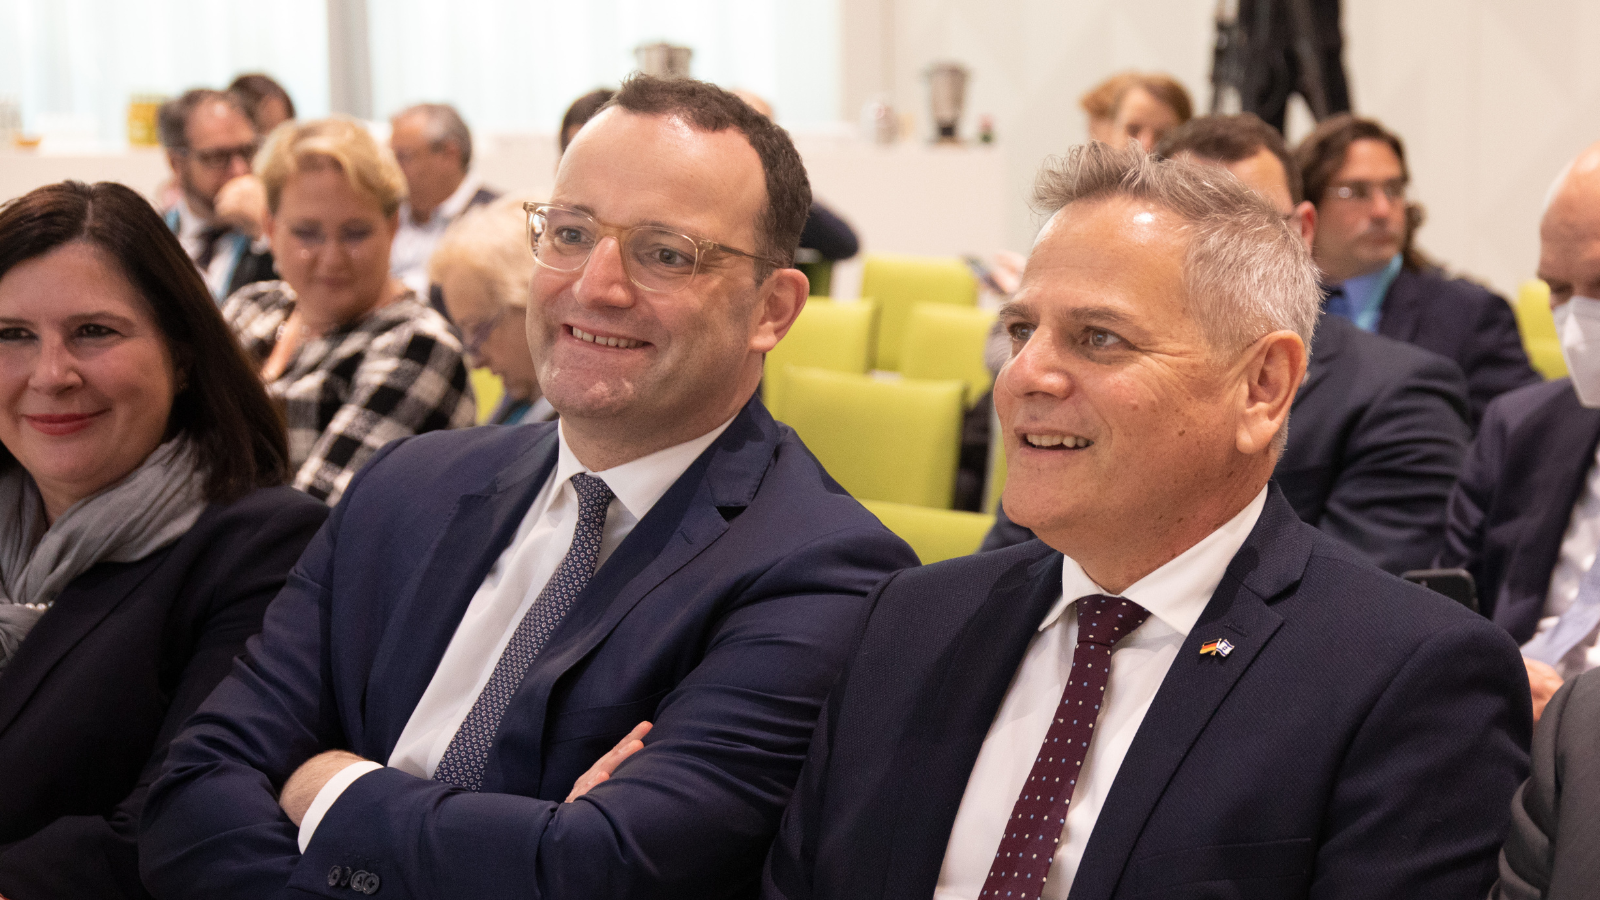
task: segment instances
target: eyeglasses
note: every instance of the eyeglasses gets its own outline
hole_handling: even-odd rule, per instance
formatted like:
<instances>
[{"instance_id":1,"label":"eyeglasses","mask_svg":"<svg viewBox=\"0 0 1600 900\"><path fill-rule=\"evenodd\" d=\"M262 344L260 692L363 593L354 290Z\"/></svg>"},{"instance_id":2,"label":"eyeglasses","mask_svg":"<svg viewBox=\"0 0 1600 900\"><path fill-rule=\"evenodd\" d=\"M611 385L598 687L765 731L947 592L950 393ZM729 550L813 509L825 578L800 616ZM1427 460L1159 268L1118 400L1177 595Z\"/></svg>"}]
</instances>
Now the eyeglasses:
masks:
<instances>
[{"instance_id":1,"label":"eyeglasses","mask_svg":"<svg viewBox=\"0 0 1600 900\"><path fill-rule=\"evenodd\" d=\"M1329 189L1329 195L1343 201L1370 202L1380 191L1391 204L1404 200L1408 183L1403 177L1382 182L1376 182L1360 180L1341 183L1333 186Z\"/></svg>"},{"instance_id":2,"label":"eyeglasses","mask_svg":"<svg viewBox=\"0 0 1600 900\"><path fill-rule=\"evenodd\" d=\"M336 244L353 261L358 261L373 254L383 242L376 239L374 229L366 226L341 228L336 235L329 236L319 224L296 224L289 227L288 232L293 248L301 259L307 260L321 252L331 243Z\"/></svg>"},{"instance_id":3,"label":"eyeglasses","mask_svg":"<svg viewBox=\"0 0 1600 900\"><path fill-rule=\"evenodd\" d=\"M467 326L462 327L463 341L463 350L467 355L475 356L492 335L494 331L504 319L511 307L503 305L493 316L481 322Z\"/></svg>"},{"instance_id":4,"label":"eyeglasses","mask_svg":"<svg viewBox=\"0 0 1600 900\"><path fill-rule=\"evenodd\" d=\"M785 263L714 242L655 226L620 228L602 225L592 216L580 210L550 204L524 203L529 241L535 261L540 265L559 272L576 272L584 267L602 238L608 235L615 236L620 249L623 267L631 282L643 290L671 294L687 287L709 257L720 252L782 267Z\"/></svg>"},{"instance_id":5,"label":"eyeglasses","mask_svg":"<svg viewBox=\"0 0 1600 900\"><path fill-rule=\"evenodd\" d=\"M242 158L246 165L250 165L260 146L259 141L235 146L196 151L192 150L177 151L182 155L191 157L203 167L214 170L220 170L228 167L234 158Z\"/></svg>"}]
</instances>

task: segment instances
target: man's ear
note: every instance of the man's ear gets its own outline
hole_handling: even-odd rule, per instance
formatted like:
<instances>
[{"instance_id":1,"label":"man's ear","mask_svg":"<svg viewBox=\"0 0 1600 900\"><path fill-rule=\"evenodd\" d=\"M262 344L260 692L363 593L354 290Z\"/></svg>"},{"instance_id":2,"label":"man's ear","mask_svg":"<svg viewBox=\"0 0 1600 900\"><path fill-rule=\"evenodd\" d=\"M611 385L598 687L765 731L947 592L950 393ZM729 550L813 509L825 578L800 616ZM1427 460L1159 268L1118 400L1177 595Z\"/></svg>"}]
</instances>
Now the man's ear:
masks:
<instances>
[{"instance_id":1,"label":"man's ear","mask_svg":"<svg viewBox=\"0 0 1600 900\"><path fill-rule=\"evenodd\" d=\"M1263 337L1245 351L1240 393L1242 406L1235 446L1241 454L1253 456L1266 451L1287 420L1297 391L1305 373L1307 361L1306 347L1299 336L1290 331L1277 331Z\"/></svg>"},{"instance_id":2,"label":"man's ear","mask_svg":"<svg viewBox=\"0 0 1600 900\"><path fill-rule=\"evenodd\" d=\"M1303 201L1295 207L1299 225L1299 233L1308 250L1312 248L1314 241L1317 222L1317 209L1310 201Z\"/></svg>"},{"instance_id":3,"label":"man's ear","mask_svg":"<svg viewBox=\"0 0 1600 900\"><path fill-rule=\"evenodd\" d=\"M750 341L751 349L763 354L771 350L783 338L805 305L809 292L809 282L805 274L794 268L781 268L771 273L760 289L761 297L758 303L758 319Z\"/></svg>"}]
</instances>

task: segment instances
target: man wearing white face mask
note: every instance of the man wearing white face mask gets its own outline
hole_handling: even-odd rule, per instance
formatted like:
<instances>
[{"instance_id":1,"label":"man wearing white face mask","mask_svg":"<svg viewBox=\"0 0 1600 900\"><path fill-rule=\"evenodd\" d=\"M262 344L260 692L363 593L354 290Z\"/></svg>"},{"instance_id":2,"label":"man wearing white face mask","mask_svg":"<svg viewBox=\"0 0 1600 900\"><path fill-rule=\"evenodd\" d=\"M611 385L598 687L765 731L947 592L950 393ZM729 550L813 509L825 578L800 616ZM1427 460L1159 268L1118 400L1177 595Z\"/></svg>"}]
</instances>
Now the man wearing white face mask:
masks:
<instances>
[{"instance_id":1,"label":"man wearing white face mask","mask_svg":"<svg viewBox=\"0 0 1600 900\"><path fill-rule=\"evenodd\" d=\"M1490 404L1449 506L1447 543L1438 564L1468 569L1476 579L1481 609L1520 643L1527 664L1536 716L1563 681L1600 665L1600 566L1595 565L1600 539L1600 269L1600 143L1583 152L1556 181L1542 221L1538 275L1550 284L1551 302L1571 378L1527 386L1502 396Z\"/></svg>"}]
</instances>

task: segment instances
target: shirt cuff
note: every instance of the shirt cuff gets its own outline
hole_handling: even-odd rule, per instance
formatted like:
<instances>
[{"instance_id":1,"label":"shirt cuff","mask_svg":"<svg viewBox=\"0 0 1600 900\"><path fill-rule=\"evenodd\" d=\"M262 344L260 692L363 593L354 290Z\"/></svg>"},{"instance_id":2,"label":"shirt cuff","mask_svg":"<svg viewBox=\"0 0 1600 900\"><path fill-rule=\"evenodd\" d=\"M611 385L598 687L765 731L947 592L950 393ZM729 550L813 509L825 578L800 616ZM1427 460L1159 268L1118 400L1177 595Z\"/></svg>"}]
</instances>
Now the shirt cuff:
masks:
<instances>
[{"instance_id":1,"label":"shirt cuff","mask_svg":"<svg viewBox=\"0 0 1600 900\"><path fill-rule=\"evenodd\" d=\"M305 852L311 841L315 830L326 813L347 788L360 777L370 772L384 768L381 764L371 761L363 761L347 765L326 782L314 799L303 818L299 830L298 844L301 854Z\"/></svg>"}]
</instances>

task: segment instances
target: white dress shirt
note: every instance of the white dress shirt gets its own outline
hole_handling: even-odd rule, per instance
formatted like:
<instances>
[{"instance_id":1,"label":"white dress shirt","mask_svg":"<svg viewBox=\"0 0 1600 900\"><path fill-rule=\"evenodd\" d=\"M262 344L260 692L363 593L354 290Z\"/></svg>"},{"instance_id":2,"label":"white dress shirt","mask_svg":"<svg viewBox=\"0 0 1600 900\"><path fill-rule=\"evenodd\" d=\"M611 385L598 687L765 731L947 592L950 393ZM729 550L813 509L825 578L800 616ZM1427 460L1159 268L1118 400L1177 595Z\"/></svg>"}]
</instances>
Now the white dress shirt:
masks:
<instances>
[{"instance_id":1,"label":"white dress shirt","mask_svg":"<svg viewBox=\"0 0 1600 900\"><path fill-rule=\"evenodd\" d=\"M392 751L387 765L421 778L431 778L443 754L482 691L516 629L569 550L578 520L578 500L570 479L577 473L591 473L602 479L615 495L607 514L597 565L597 570L676 480L731 424L732 418L703 436L595 474L578 461L565 440L564 425L558 424L558 457L554 470L527 512L516 533L476 591L439 664ZM382 766L370 761L349 765L321 789L302 821L298 843L304 853L318 824L340 794L359 777Z\"/></svg>"},{"instance_id":2,"label":"white dress shirt","mask_svg":"<svg viewBox=\"0 0 1600 900\"><path fill-rule=\"evenodd\" d=\"M482 186L482 181L470 173L452 194L436 208L428 219L420 224L415 221L409 201L402 201L399 210L399 227L392 242L390 259L392 276L398 278L421 297L427 298L429 294L428 266L433 250L446 229L465 211L472 198Z\"/></svg>"},{"instance_id":3,"label":"white dress shirt","mask_svg":"<svg viewBox=\"0 0 1600 900\"><path fill-rule=\"evenodd\" d=\"M1553 628L1561 616L1571 607L1577 596L1581 580L1594 564L1600 551L1600 450L1589 470L1584 489L1574 507L1561 544L1557 562L1552 570L1544 609L1535 634L1536 638ZM1576 645L1555 667L1562 679L1569 679L1600 665L1600 649L1597 645L1598 628Z\"/></svg>"},{"instance_id":4,"label":"white dress shirt","mask_svg":"<svg viewBox=\"0 0 1600 900\"><path fill-rule=\"evenodd\" d=\"M1120 595L1151 612L1148 620L1114 647L1105 698L1042 893L1043 900L1061 900L1067 896L1095 822L1128 749L1175 657L1263 510L1267 493L1265 488L1243 510L1212 534L1132 585ZM1078 630L1075 600L1085 596L1108 593L1088 578L1077 561L1065 558L1062 577L1063 594L1040 623L982 745L953 824L934 897L938 900L976 900L981 892L1016 801L1042 745L1067 683Z\"/></svg>"}]
</instances>

